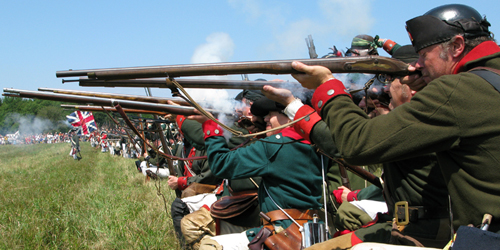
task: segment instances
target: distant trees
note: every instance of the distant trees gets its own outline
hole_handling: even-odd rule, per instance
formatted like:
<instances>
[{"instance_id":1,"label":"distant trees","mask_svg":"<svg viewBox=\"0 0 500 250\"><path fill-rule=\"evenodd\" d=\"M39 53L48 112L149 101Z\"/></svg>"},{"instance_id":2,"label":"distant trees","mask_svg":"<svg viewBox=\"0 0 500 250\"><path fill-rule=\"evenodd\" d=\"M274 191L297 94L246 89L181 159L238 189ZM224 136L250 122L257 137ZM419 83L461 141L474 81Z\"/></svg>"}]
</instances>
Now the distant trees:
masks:
<instances>
[{"instance_id":1,"label":"distant trees","mask_svg":"<svg viewBox=\"0 0 500 250\"><path fill-rule=\"evenodd\" d=\"M0 134L4 135L6 134L15 132L24 126L28 126L30 131L36 131L40 133L67 132L70 127L65 116L74 111L65 110L59 106L64 102L62 102L45 100L17 98L8 96L0 99ZM93 113L98 127L103 124L107 124L112 123L105 113Z\"/></svg>"}]
</instances>

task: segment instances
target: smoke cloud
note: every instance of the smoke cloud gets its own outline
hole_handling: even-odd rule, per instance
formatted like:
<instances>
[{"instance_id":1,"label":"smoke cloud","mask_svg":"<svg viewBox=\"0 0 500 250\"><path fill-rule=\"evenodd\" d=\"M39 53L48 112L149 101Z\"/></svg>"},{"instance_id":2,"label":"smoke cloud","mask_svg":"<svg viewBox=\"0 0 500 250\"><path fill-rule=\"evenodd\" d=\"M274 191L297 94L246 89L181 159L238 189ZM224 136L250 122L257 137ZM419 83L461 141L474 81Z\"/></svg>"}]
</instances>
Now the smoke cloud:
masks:
<instances>
[{"instance_id":1,"label":"smoke cloud","mask_svg":"<svg viewBox=\"0 0 500 250\"><path fill-rule=\"evenodd\" d=\"M191 63L211 63L224 62L229 60L233 56L234 52L234 43L230 36L226 33L220 32L209 34L209 36L206 39L206 43L201 45L196 48L191 59Z\"/></svg>"},{"instance_id":2,"label":"smoke cloud","mask_svg":"<svg viewBox=\"0 0 500 250\"><path fill-rule=\"evenodd\" d=\"M56 124L47 119L43 119L32 115L26 115L24 116L17 113L13 113L6 117L6 122L14 124L19 124L19 131L20 135L25 136L32 135L41 134L53 129L58 125L62 123L68 123L65 121L60 121Z\"/></svg>"},{"instance_id":3,"label":"smoke cloud","mask_svg":"<svg viewBox=\"0 0 500 250\"><path fill-rule=\"evenodd\" d=\"M206 39L206 42L198 46L195 50L191 59L191 63L213 63L226 62L230 60L234 53L234 43L230 36L226 33L220 32L210 34ZM233 113L235 104L229 100L235 96L230 96L227 90L223 89L188 89L186 90L193 99L201 104L205 107L223 111L229 113ZM228 76L206 76L204 77L195 77L198 79L228 79Z\"/></svg>"}]
</instances>

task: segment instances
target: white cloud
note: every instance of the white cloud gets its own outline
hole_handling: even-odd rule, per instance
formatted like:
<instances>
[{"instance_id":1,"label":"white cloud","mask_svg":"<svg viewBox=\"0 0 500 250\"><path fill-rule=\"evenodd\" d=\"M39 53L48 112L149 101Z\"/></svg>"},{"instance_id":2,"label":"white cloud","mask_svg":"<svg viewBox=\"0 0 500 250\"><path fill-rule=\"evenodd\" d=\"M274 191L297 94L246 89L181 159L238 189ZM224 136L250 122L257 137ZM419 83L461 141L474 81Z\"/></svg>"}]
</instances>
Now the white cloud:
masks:
<instances>
[{"instance_id":1,"label":"white cloud","mask_svg":"<svg viewBox=\"0 0 500 250\"><path fill-rule=\"evenodd\" d=\"M191 59L191 63L210 63L229 62L234 53L234 43L231 37L226 33L218 32L210 34L206 39L206 42L198 46L195 50ZM209 106L216 109L228 108L228 104L224 102L229 98L228 90L222 89L187 89L187 91L192 98L197 102L211 105ZM194 77L197 79L228 79L228 76L207 76L201 77Z\"/></svg>"},{"instance_id":2,"label":"white cloud","mask_svg":"<svg viewBox=\"0 0 500 250\"><path fill-rule=\"evenodd\" d=\"M234 43L230 36L226 33L220 32L209 34L209 36L206 39L207 42L201 45L196 48L191 59L191 63L209 63L224 62L229 60L233 56L234 52Z\"/></svg>"}]
</instances>

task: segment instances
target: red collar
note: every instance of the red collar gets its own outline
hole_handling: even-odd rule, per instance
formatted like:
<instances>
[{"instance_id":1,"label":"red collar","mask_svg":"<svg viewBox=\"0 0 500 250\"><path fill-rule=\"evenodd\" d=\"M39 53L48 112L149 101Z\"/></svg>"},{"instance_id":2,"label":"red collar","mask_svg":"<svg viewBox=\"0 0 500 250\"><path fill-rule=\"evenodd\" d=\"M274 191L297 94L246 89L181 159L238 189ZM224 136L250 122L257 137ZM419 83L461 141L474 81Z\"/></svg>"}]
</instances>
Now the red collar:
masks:
<instances>
[{"instance_id":1,"label":"red collar","mask_svg":"<svg viewBox=\"0 0 500 250\"><path fill-rule=\"evenodd\" d=\"M299 134L295 131L293 127L287 127L280 131L280 132L283 136L288 137L295 140L300 140L299 142L306 144L310 144L310 142L306 140Z\"/></svg>"},{"instance_id":2,"label":"red collar","mask_svg":"<svg viewBox=\"0 0 500 250\"><path fill-rule=\"evenodd\" d=\"M480 44L473 49L466 55L460 61L455 68L453 74L457 74L461 72L466 70L464 65L468 62L476 60L481 58L487 56L500 52L500 47L493 41L487 41Z\"/></svg>"}]
</instances>

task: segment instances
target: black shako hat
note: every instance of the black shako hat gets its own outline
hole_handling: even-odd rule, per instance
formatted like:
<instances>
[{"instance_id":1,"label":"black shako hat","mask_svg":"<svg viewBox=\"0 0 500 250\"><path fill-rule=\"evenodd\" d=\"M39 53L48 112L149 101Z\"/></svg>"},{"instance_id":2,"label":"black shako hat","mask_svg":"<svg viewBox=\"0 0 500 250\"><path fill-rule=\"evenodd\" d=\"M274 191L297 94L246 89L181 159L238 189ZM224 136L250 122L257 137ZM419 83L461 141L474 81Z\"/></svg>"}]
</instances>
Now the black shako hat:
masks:
<instances>
[{"instance_id":1,"label":"black shako hat","mask_svg":"<svg viewBox=\"0 0 500 250\"><path fill-rule=\"evenodd\" d=\"M412 19L406 22L406 28L408 32L414 48L416 52L431 45L442 43L448 41L456 35L462 34L465 38L472 38L480 36L491 36L488 27L492 25L473 8L465 5L457 4L449 4L434 8L423 15Z\"/></svg>"},{"instance_id":2,"label":"black shako hat","mask_svg":"<svg viewBox=\"0 0 500 250\"><path fill-rule=\"evenodd\" d=\"M260 116L262 117L267 115L268 113L272 111L276 111L280 112L284 110L285 106L277 102L271 100L266 97L261 97L261 98L254 102L251 107L251 112L253 115Z\"/></svg>"}]
</instances>

